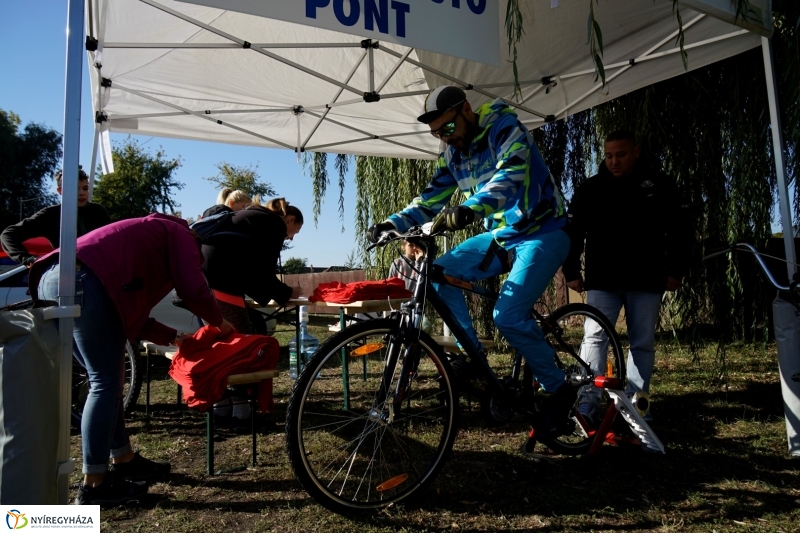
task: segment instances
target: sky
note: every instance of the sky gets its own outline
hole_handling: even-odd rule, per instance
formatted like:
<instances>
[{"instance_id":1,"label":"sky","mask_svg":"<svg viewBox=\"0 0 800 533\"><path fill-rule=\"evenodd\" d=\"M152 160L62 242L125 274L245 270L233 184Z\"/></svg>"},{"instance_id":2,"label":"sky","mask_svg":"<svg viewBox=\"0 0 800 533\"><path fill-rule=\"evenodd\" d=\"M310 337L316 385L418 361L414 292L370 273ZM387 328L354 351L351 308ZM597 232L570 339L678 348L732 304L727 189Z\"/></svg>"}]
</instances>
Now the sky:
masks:
<instances>
[{"instance_id":1,"label":"sky","mask_svg":"<svg viewBox=\"0 0 800 533\"><path fill-rule=\"evenodd\" d=\"M293 257L305 258L314 267L342 265L355 247L356 239L354 229L355 186L351 171L345 190L345 219L339 219L337 173L330 165L331 181L317 226L313 223L311 178L303 173L303 168L292 151L143 136L132 136L153 154L160 146L168 159L180 157L182 165L173 176L187 187L173 195L184 217L196 217L215 202L218 191L212 183L204 179L217 174L216 163L225 162L239 166L257 165L262 180L271 183L275 190L304 213L305 223L300 233L295 237L290 250L283 252L283 260ZM34 2L17 2L2 0L0 4L0 20L5 21L0 36L0 70L3 74L0 84L0 108L19 115L22 127L31 122L42 124L63 134L67 4L66 0L38 0ZM81 120L80 160L85 170L90 167L93 136L93 124L87 61L84 54ZM111 133L112 145L124 141L127 135Z\"/></svg>"}]
</instances>

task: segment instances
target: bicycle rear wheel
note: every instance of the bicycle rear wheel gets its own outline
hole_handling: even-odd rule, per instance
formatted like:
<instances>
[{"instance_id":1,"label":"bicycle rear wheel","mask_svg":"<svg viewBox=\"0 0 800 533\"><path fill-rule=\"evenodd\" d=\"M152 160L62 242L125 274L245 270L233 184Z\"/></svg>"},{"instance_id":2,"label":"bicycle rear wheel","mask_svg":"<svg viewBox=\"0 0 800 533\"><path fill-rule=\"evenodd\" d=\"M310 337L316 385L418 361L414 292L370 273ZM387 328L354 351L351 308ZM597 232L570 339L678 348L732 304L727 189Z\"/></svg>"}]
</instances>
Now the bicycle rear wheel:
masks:
<instances>
[{"instance_id":1,"label":"bicycle rear wheel","mask_svg":"<svg viewBox=\"0 0 800 533\"><path fill-rule=\"evenodd\" d=\"M286 417L287 449L294 472L310 495L329 510L345 515L382 508L418 495L435 479L451 450L457 432L458 401L449 366L442 349L426 334L420 331L418 361L406 342L402 342L398 318L370 320L352 325L327 340L305 366L293 389ZM412 330L408 332L415 337L419 332ZM347 363L342 366L342 353Z\"/></svg>"},{"instance_id":2,"label":"bicycle rear wheel","mask_svg":"<svg viewBox=\"0 0 800 533\"><path fill-rule=\"evenodd\" d=\"M594 307L580 303L572 303L559 308L545 319L549 327L543 328L548 342L556 351L556 355L564 367L568 380L577 381L588 373L586 369L575 360L575 356L580 357L584 339L584 328L591 322L590 326L599 325L608 341L605 353L607 362L604 375L625 380L625 360L619 339L614 328L603 314ZM594 430L577 410L578 402L573 407L568 433L542 442L554 452L565 455L579 455L587 453L594 437Z\"/></svg>"},{"instance_id":3,"label":"bicycle rear wheel","mask_svg":"<svg viewBox=\"0 0 800 533\"><path fill-rule=\"evenodd\" d=\"M138 355L134 350L130 342L126 342L124 354L125 362L125 375L123 387L123 404L125 416L130 414L138 399L144 379ZM89 382L86 370L73 359L72 378L72 400L71 423L74 428L80 430L83 410L89 391Z\"/></svg>"}]
</instances>

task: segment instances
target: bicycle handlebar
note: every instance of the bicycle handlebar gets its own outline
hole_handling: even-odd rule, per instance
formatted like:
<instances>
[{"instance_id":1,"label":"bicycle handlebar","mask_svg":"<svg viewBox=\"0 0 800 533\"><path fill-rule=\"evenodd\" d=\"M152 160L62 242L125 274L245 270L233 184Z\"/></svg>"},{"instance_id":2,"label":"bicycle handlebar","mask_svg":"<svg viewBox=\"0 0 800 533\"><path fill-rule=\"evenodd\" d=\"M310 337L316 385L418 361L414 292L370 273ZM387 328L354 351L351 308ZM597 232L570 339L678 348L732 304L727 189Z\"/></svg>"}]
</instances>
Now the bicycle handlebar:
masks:
<instances>
[{"instance_id":1,"label":"bicycle handlebar","mask_svg":"<svg viewBox=\"0 0 800 533\"><path fill-rule=\"evenodd\" d=\"M366 250L368 252L377 247L384 246L390 242L401 239L428 237L433 237L444 234L444 232L440 232L433 234L430 231L433 225L432 221L419 226L413 226L406 232L402 233L396 230L389 230L382 232L378 241L368 247Z\"/></svg>"},{"instance_id":2,"label":"bicycle handlebar","mask_svg":"<svg viewBox=\"0 0 800 533\"><path fill-rule=\"evenodd\" d=\"M710 254L703 257L704 261L708 259L722 255L729 252L744 251L748 251L754 255L759 265L772 285L777 289L783 291L789 291L793 296L794 290L797 286L797 282L791 282L789 286L781 285L776 279L764 261L760 252L752 245L748 243L735 243L722 250L715 251Z\"/></svg>"}]
</instances>

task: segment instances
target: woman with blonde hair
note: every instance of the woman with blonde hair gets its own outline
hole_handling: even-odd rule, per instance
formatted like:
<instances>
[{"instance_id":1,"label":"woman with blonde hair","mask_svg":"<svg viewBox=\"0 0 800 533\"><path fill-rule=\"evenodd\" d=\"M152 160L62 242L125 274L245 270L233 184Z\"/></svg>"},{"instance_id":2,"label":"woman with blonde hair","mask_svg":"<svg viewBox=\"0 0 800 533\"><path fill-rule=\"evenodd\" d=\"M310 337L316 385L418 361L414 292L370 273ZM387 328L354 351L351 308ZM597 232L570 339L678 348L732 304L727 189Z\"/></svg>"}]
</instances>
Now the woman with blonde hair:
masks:
<instances>
[{"instance_id":1,"label":"woman with blonde hair","mask_svg":"<svg viewBox=\"0 0 800 533\"><path fill-rule=\"evenodd\" d=\"M217 203L213 206L205 210L200 218L204 218L210 216L223 212L234 212L239 211L250 205L250 199L247 194L240 190L234 190L229 187L225 187L219 192L217 199Z\"/></svg>"},{"instance_id":2,"label":"woman with blonde hair","mask_svg":"<svg viewBox=\"0 0 800 533\"><path fill-rule=\"evenodd\" d=\"M300 230L303 224L303 215L297 207L291 205L283 198L271 199L266 205L254 204L233 214L221 230L230 236L211 245L202 245L202 251L205 259L204 270L210 288L237 296L248 295L261 305L266 305L271 299L282 305L290 299L300 296L300 288L287 286L276 277L278 261L285 240L291 240ZM224 302L219 303L224 315L239 331L247 333L266 333L266 328L261 315Z\"/></svg>"}]
</instances>

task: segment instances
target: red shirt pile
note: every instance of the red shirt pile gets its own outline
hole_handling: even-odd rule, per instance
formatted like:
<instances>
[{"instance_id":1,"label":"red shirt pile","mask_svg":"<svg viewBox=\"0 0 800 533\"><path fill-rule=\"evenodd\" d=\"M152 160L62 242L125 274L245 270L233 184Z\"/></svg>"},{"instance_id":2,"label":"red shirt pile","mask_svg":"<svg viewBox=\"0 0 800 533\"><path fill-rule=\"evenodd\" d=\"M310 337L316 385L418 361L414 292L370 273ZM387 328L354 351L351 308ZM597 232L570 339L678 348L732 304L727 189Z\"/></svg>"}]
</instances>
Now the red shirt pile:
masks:
<instances>
[{"instance_id":1,"label":"red shirt pile","mask_svg":"<svg viewBox=\"0 0 800 533\"><path fill-rule=\"evenodd\" d=\"M322 301L345 304L357 301L391 299L410 298L413 294L406 289L404 281L398 278L391 278L386 280L354 282L345 284L340 282L321 283L313 292L309 298L310 302Z\"/></svg>"},{"instance_id":2,"label":"red shirt pile","mask_svg":"<svg viewBox=\"0 0 800 533\"><path fill-rule=\"evenodd\" d=\"M182 387L184 398L189 407L196 408L202 412L206 411L223 398L227 385L227 376L275 369L279 356L279 343L274 337L236 333L223 336L217 328L206 325L184 341L172 361L168 374ZM261 412L271 412L274 406L272 398L272 379L267 379L262 381L259 387L259 408Z\"/></svg>"}]
</instances>

